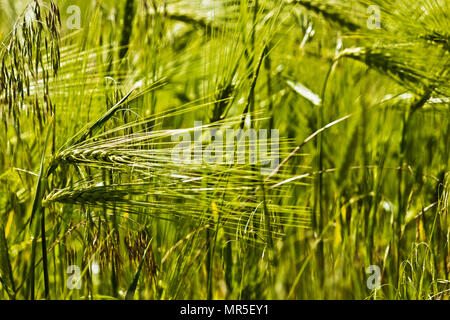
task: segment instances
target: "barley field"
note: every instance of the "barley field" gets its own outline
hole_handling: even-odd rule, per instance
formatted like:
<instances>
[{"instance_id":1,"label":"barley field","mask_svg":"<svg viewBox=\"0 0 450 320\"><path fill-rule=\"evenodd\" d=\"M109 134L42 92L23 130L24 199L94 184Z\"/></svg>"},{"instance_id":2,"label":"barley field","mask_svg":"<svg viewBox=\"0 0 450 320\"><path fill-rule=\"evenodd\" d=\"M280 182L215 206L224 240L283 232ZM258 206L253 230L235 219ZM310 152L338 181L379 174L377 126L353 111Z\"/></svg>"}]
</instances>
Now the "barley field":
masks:
<instances>
[{"instance_id":1,"label":"barley field","mask_svg":"<svg viewBox=\"0 0 450 320\"><path fill-rule=\"evenodd\" d=\"M0 299L37 300L130 299L151 300L208 300L401 299L448 300L450 296L450 223L448 215L450 180L450 2L444 0L57 0L0 0Z\"/></svg>"}]
</instances>

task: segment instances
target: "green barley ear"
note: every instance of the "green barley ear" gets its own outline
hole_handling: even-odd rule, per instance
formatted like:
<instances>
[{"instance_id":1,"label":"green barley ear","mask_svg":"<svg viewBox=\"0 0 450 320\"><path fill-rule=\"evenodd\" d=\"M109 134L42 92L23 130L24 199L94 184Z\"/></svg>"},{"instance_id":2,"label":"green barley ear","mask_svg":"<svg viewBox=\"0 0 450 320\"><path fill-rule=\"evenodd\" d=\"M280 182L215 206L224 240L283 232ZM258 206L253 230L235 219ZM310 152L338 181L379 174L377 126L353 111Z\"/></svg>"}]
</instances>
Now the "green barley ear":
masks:
<instances>
[{"instance_id":1,"label":"green barley ear","mask_svg":"<svg viewBox=\"0 0 450 320\"><path fill-rule=\"evenodd\" d=\"M445 70L445 65L438 64L434 65L427 65L425 58L420 56L416 57L410 55L405 48L389 47L375 46L377 47L357 48L352 48L344 50L338 55L337 59L344 58L350 58L361 62L367 65L368 67L387 75L397 82L401 85L411 90L419 95L422 95L430 90L438 91L439 92L448 90L448 71Z\"/></svg>"},{"instance_id":2,"label":"green barley ear","mask_svg":"<svg viewBox=\"0 0 450 320\"><path fill-rule=\"evenodd\" d=\"M222 119L226 111L227 107L231 104L232 100L232 96L235 89L235 85L230 81L229 82L219 88L216 99L215 98L216 102L213 109L212 115L209 122L213 123Z\"/></svg>"},{"instance_id":3,"label":"green barley ear","mask_svg":"<svg viewBox=\"0 0 450 320\"><path fill-rule=\"evenodd\" d=\"M216 220L220 210L220 223L226 234L249 239L255 237L258 242L281 237L283 228L287 226L305 228L309 227L309 212L305 207L295 206L282 206L275 197L266 193L267 203L262 208L259 195L254 194L255 182L260 179L259 172L251 169L247 165L219 163L215 164L195 163L187 164L173 161L172 152L177 142L170 142L173 134L178 130L156 130L149 132L139 132L138 128L149 119L144 119L96 136L95 139L82 140L76 144L71 144L55 156L54 163L64 163L90 171L91 180L74 182L71 186L52 190L45 199L44 206L48 206L52 203L75 204L93 208L120 209L121 214L137 217L145 215L150 218L173 221L195 221L204 225ZM204 126L221 130L233 127L237 128L241 122L241 115ZM113 182L105 183L99 174L100 170L108 170L121 176L122 182L118 183ZM266 182L268 186L267 190L273 190L271 185L291 177L288 173L280 172L277 176ZM279 149L282 153L292 149L287 140L281 140ZM205 211L203 206L221 202L222 209ZM122 135L124 127L133 127L132 134ZM178 132L195 132L196 128L179 129ZM264 225L264 221L270 224L269 233ZM248 149L251 142L245 142ZM289 187L286 183L280 189ZM269 217L274 221L266 221ZM277 212L276 217L271 214Z\"/></svg>"},{"instance_id":4,"label":"green barley ear","mask_svg":"<svg viewBox=\"0 0 450 320\"><path fill-rule=\"evenodd\" d=\"M210 36L218 33L223 31L227 27L218 25L214 22L208 20L204 18L197 17L186 14L176 13L167 13L166 18L175 22L182 22L186 24L190 25L197 29L202 30L206 35Z\"/></svg>"},{"instance_id":5,"label":"green barley ear","mask_svg":"<svg viewBox=\"0 0 450 320\"><path fill-rule=\"evenodd\" d=\"M350 31L357 31L362 27L359 25L349 17L347 9L345 3L339 3L338 5L329 3L327 1L307 0L292 0L288 4L301 6L308 10L313 12L322 16L327 20L336 23Z\"/></svg>"},{"instance_id":6,"label":"green barley ear","mask_svg":"<svg viewBox=\"0 0 450 320\"><path fill-rule=\"evenodd\" d=\"M428 33L424 33L419 35L419 38L423 39L432 43L436 45L440 46L448 52L450 52L450 34L448 33L443 33L437 30L435 30Z\"/></svg>"},{"instance_id":7,"label":"green barley ear","mask_svg":"<svg viewBox=\"0 0 450 320\"><path fill-rule=\"evenodd\" d=\"M420 96L431 90L435 94L447 96L450 91L450 72L449 46L450 40L448 30L450 26L446 13L450 8L447 1L418 0L413 2L405 0L390 1L382 0L358 0L359 4L365 8L376 7L378 10L379 28L361 30L349 37L358 41L358 48L352 48L342 51L339 57L348 57L363 62L369 67L387 75L403 86Z\"/></svg>"}]
</instances>

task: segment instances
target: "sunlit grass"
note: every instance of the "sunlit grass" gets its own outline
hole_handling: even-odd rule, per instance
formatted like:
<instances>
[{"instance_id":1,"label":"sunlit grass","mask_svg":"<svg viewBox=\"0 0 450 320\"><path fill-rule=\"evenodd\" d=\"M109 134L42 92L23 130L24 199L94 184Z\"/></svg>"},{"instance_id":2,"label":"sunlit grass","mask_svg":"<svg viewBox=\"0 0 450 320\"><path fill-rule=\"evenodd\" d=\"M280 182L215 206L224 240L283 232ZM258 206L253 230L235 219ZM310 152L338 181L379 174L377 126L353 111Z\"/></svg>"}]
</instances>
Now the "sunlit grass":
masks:
<instances>
[{"instance_id":1,"label":"sunlit grass","mask_svg":"<svg viewBox=\"0 0 450 320\"><path fill-rule=\"evenodd\" d=\"M450 259L448 210L450 145L448 0L313 1L249 0L181 1L79 1L81 30L68 28L70 1L39 1L0 1L0 121L0 299L449 299ZM174 135L210 131L279 129L279 162L261 174L262 164L230 162L178 162L173 159ZM380 287L374 288L368 284L370 265L380 268ZM80 283L71 283L79 270ZM203 153L209 146L205 141L199 148ZM256 146L244 140L246 150ZM379 16L367 8L375 5ZM195 144L186 148L195 155Z\"/></svg>"}]
</instances>

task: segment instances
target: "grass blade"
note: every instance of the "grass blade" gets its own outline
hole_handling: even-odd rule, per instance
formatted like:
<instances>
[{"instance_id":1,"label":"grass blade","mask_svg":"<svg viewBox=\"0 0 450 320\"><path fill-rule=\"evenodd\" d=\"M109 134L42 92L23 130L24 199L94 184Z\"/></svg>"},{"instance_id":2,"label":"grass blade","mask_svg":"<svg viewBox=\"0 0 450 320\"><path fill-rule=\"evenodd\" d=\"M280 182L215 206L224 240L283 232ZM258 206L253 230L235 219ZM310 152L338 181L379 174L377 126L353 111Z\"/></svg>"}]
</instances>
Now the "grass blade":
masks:
<instances>
[{"instance_id":1,"label":"grass blade","mask_svg":"<svg viewBox=\"0 0 450 320\"><path fill-rule=\"evenodd\" d=\"M5 231L3 226L0 226L0 272L2 283L11 299L15 299L15 285L12 272L11 261L9 255L7 240L5 236Z\"/></svg>"}]
</instances>

